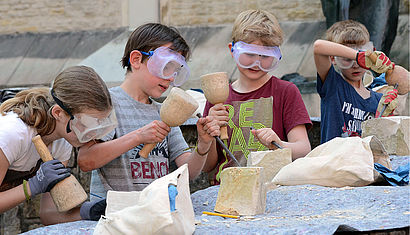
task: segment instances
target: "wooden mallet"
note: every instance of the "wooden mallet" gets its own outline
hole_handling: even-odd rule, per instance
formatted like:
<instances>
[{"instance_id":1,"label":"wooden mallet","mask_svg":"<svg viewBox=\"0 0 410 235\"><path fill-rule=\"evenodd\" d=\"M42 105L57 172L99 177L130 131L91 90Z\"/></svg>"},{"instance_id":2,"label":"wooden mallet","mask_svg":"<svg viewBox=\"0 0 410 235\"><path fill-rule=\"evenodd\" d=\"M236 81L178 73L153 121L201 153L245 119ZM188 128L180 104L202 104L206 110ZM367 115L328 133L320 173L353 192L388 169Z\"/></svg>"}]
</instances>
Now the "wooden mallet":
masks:
<instances>
[{"instance_id":1,"label":"wooden mallet","mask_svg":"<svg viewBox=\"0 0 410 235\"><path fill-rule=\"evenodd\" d=\"M64 212L74 208L83 203L87 199L87 195L81 185L76 178L72 174L70 176L57 183L50 191L53 200L59 212ZM49 161L54 159L53 158L48 149L39 135L37 135L31 139L43 162Z\"/></svg>"},{"instance_id":2,"label":"wooden mallet","mask_svg":"<svg viewBox=\"0 0 410 235\"><path fill-rule=\"evenodd\" d=\"M196 100L191 96L183 90L177 87L173 87L167 97L164 101L161 106L160 113L161 120L166 124L171 127L179 126L183 124L189 117L191 117L198 107L199 106ZM143 148L140 150L139 155L142 157L147 158L149 154L156 145L156 143L149 144L145 144Z\"/></svg>"},{"instance_id":3,"label":"wooden mallet","mask_svg":"<svg viewBox=\"0 0 410 235\"><path fill-rule=\"evenodd\" d=\"M229 82L228 77L226 72L217 72L215 73L206 74L201 76L201 86L205 96L208 101L212 104L217 104L225 102L229 95ZM220 139L224 140L228 139L227 126L222 126L220 130L221 134Z\"/></svg>"}]
</instances>

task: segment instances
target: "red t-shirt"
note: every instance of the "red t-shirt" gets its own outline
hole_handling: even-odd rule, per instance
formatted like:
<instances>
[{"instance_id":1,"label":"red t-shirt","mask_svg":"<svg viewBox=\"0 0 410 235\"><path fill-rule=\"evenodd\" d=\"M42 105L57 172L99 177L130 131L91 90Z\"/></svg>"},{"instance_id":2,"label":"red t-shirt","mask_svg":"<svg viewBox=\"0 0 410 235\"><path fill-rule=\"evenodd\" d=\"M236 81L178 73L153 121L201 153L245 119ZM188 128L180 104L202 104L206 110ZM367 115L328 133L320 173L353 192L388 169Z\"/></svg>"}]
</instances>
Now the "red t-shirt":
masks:
<instances>
[{"instance_id":1,"label":"red t-shirt","mask_svg":"<svg viewBox=\"0 0 410 235\"><path fill-rule=\"evenodd\" d=\"M234 91L231 85L229 85L229 96L225 103L229 108L228 134L229 138L225 143L236 158L241 164L241 166L246 166L247 157L251 151L260 151L268 149L253 137L250 131L250 127L257 129L269 127L272 128L281 140L287 141L287 134L297 125L305 124L308 130L311 128L312 124L298 88L293 83L276 78L273 75L263 86L256 90L248 93L241 93ZM214 177L211 179L211 183L218 183L220 171L229 166L237 166L234 161L227 157L221 146L217 145L218 155L218 163ZM209 110L213 105L207 102L205 107L203 116L207 116Z\"/></svg>"}]
</instances>

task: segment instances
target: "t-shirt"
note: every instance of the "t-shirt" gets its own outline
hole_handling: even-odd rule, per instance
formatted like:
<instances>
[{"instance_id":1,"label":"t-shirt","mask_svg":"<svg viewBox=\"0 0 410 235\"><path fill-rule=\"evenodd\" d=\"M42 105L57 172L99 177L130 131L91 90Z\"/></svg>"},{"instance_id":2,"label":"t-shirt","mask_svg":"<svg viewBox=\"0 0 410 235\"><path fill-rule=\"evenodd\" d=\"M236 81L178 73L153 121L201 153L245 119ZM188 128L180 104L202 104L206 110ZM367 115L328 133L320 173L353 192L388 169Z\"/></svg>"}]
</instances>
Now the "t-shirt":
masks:
<instances>
[{"instance_id":1,"label":"t-shirt","mask_svg":"<svg viewBox=\"0 0 410 235\"><path fill-rule=\"evenodd\" d=\"M20 172L29 172L32 168L36 167L38 160L39 162L40 157L31 139L38 134L36 129L27 125L13 112L9 112L4 116L0 115L0 148L4 154L10 165L8 169L9 170ZM63 161L68 161L71 155L72 147L64 138L53 141L48 147L49 151L54 158ZM18 183L22 183L22 180Z\"/></svg>"},{"instance_id":2,"label":"t-shirt","mask_svg":"<svg viewBox=\"0 0 410 235\"><path fill-rule=\"evenodd\" d=\"M361 136L362 131L361 126L362 122L369 119L374 118L377 107L382 94L370 90L370 97L364 100L351 85L343 79L343 77L331 66L326 79L323 84L318 74L317 76L317 90L321 98L321 143L324 143L336 137Z\"/></svg>"},{"instance_id":3,"label":"t-shirt","mask_svg":"<svg viewBox=\"0 0 410 235\"><path fill-rule=\"evenodd\" d=\"M256 129L265 128L272 128L281 140L287 141L287 135L295 126L303 124L310 130L312 124L298 88L293 83L276 78L273 75L263 86L254 91L246 93L242 93L235 91L229 84L229 96L224 104L229 107L228 134L229 138L225 143L242 166L246 166L247 157L251 151L259 151L266 150L266 147L254 138L250 131L250 126ZM218 162L216 175L214 177L218 182L220 172L225 168L229 166L236 166L234 161L227 157L221 146L217 145L218 155ZM209 110L213 105L207 102L204 111L204 116L208 115ZM211 179L211 183L218 183L216 182Z\"/></svg>"},{"instance_id":4,"label":"t-shirt","mask_svg":"<svg viewBox=\"0 0 410 235\"><path fill-rule=\"evenodd\" d=\"M105 190L128 191L141 191L150 183L156 179L169 174L169 163L185 152L190 152L179 127L172 127L167 137L162 142L157 144L147 158L140 157L138 153L144 145L136 146L110 162L98 170L98 174ZM146 104L138 102L131 97L120 87L115 87L110 89L110 93L118 122L118 125L113 132L102 139L104 141L112 140L138 129L146 125L155 120L161 120L159 112L161 104L150 99L151 104Z\"/></svg>"}]
</instances>

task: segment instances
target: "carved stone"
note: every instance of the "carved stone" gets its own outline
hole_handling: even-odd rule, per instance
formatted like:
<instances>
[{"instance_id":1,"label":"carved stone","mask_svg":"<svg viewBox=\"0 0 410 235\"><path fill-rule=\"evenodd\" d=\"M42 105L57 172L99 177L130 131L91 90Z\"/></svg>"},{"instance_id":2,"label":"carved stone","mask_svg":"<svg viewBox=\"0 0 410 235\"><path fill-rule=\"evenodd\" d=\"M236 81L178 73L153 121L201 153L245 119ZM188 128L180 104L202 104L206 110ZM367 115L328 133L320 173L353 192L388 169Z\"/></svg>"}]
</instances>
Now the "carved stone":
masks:
<instances>
[{"instance_id":1,"label":"carved stone","mask_svg":"<svg viewBox=\"0 0 410 235\"><path fill-rule=\"evenodd\" d=\"M283 167L288 164L292 162L291 149L287 148L282 149L273 150L265 151L261 151L251 152L248 158L247 165L249 167L263 167L263 183L270 183L274 177L279 171Z\"/></svg>"},{"instance_id":2,"label":"carved stone","mask_svg":"<svg viewBox=\"0 0 410 235\"><path fill-rule=\"evenodd\" d=\"M380 118L370 119L362 123L362 138L373 135L377 137L383 144L388 154L393 155L400 155L402 156L410 154L409 148L410 142L409 136L410 132L410 117L406 116L394 116L390 117L384 117Z\"/></svg>"},{"instance_id":3,"label":"carved stone","mask_svg":"<svg viewBox=\"0 0 410 235\"><path fill-rule=\"evenodd\" d=\"M266 205L266 191L263 185L263 174L262 176L263 168L261 167L231 167L223 170L220 177L221 181L216 203L214 210L220 213L232 215L255 215L264 213Z\"/></svg>"}]
</instances>

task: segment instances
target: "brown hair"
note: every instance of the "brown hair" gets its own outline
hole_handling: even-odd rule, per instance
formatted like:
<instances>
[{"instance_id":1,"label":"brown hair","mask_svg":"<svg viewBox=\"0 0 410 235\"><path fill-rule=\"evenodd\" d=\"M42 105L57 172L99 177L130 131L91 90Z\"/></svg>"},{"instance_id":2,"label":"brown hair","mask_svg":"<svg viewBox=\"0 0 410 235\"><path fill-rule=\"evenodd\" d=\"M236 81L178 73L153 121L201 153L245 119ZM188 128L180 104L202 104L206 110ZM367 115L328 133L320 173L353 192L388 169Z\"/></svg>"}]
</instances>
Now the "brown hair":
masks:
<instances>
[{"instance_id":1,"label":"brown hair","mask_svg":"<svg viewBox=\"0 0 410 235\"><path fill-rule=\"evenodd\" d=\"M104 111L112 108L112 104L109 92L104 82L96 72L91 68L84 66L74 66L66 69L59 74L55 79L52 86L55 95L72 114L79 113L88 109L94 109L100 111ZM26 90L20 91L15 97L5 101L0 107L0 112L3 116L7 112L11 111L15 113L28 125L37 129L38 133L42 136L50 134L54 131L56 123L54 118L51 113L51 109L56 103L52 97L49 88L33 88Z\"/></svg>"},{"instance_id":2,"label":"brown hair","mask_svg":"<svg viewBox=\"0 0 410 235\"><path fill-rule=\"evenodd\" d=\"M130 36L125 47L124 53L121 62L123 68L127 68L128 71L132 71L129 62L130 53L135 50L146 52L153 50L163 45L169 43L173 44L169 47L173 50L180 53L188 60L190 55L190 49L184 38L179 33L176 28L156 23L149 23L142 25L135 29ZM149 57L146 55L142 55L143 61Z\"/></svg>"},{"instance_id":3,"label":"brown hair","mask_svg":"<svg viewBox=\"0 0 410 235\"><path fill-rule=\"evenodd\" d=\"M356 21L352 20L347 20L343 21L340 21L333 24L326 32L326 40L345 45L363 45L370 41L370 36L368 31L364 25Z\"/></svg>"},{"instance_id":4,"label":"brown hair","mask_svg":"<svg viewBox=\"0 0 410 235\"><path fill-rule=\"evenodd\" d=\"M248 43L258 39L266 46L280 46L283 42L283 32L278 22L278 21L274 15L264 10L247 10L240 13L235 20L232 32L232 39L234 42L241 41Z\"/></svg>"}]
</instances>

